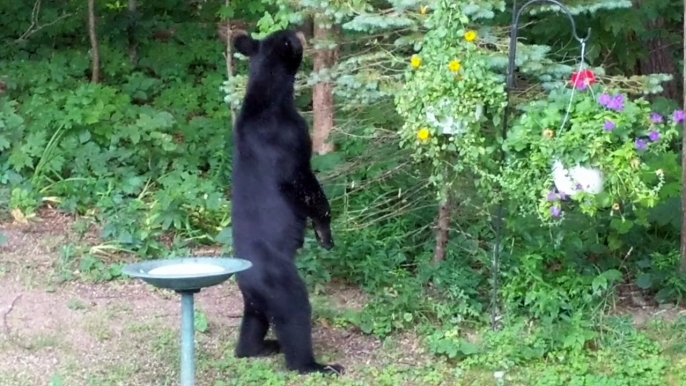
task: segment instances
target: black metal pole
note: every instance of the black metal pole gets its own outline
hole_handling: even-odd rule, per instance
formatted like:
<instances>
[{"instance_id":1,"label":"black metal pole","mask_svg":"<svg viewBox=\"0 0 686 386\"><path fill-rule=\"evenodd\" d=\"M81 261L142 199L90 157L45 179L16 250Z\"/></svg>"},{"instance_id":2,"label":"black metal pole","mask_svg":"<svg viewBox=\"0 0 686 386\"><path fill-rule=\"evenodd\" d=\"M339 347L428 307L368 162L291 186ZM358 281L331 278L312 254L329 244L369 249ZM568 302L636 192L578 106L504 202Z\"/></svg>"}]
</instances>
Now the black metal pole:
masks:
<instances>
[{"instance_id":1,"label":"black metal pole","mask_svg":"<svg viewBox=\"0 0 686 386\"><path fill-rule=\"evenodd\" d=\"M568 17L572 27L572 32L574 37L579 43L584 44L590 38L591 30L589 27L586 37L580 38L577 32L575 21L571 13L563 4L556 0L530 0L523 4L521 8L517 9L517 0L513 0L511 30L509 46L508 68L506 82L506 105L503 114L501 135L503 142L500 148L500 166L504 166L505 154L503 147L507 134L507 129L510 110L510 95L511 91L514 87L514 76L516 52L516 45L520 18L524 11L532 5L536 3L550 3L558 6L562 11ZM500 252L502 240L503 214L503 198L501 197L499 204L497 208L495 230L495 242L493 254L492 269L492 275L493 287L491 303L491 323L493 331L497 329L499 277Z\"/></svg>"}]
</instances>

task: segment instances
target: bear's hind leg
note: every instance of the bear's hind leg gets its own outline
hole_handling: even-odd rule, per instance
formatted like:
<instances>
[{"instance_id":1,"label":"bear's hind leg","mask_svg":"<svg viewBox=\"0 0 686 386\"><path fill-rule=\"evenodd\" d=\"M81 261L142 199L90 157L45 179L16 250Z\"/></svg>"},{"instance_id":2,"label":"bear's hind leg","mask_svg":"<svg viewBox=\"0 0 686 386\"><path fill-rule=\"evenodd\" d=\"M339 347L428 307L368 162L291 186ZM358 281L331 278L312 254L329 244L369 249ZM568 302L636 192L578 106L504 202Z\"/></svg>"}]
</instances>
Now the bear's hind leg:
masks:
<instances>
[{"instance_id":1,"label":"bear's hind leg","mask_svg":"<svg viewBox=\"0 0 686 386\"><path fill-rule=\"evenodd\" d=\"M235 352L236 357L240 358L269 356L279 353L281 350L279 342L275 340L264 340L269 328L269 323L267 317L253 306L247 301L245 301L244 312L239 339Z\"/></svg>"},{"instance_id":2,"label":"bear's hind leg","mask_svg":"<svg viewBox=\"0 0 686 386\"><path fill-rule=\"evenodd\" d=\"M341 374L345 371L342 366L335 364L331 365L321 364L315 361L312 344L311 306L308 299L304 281L296 274L296 279L290 283L291 287L281 293L283 294L270 303L270 314L273 318L273 326L286 358L287 367L302 374L317 372L328 374Z\"/></svg>"}]
</instances>

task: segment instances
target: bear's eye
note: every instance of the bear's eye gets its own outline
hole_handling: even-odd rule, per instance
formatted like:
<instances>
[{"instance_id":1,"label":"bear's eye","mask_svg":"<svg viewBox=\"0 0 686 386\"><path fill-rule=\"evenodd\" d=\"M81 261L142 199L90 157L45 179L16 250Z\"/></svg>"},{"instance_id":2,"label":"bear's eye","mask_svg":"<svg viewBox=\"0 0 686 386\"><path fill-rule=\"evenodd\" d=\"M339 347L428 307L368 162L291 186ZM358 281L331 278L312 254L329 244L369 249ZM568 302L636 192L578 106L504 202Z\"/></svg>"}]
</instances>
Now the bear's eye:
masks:
<instances>
[{"instance_id":1,"label":"bear's eye","mask_svg":"<svg viewBox=\"0 0 686 386\"><path fill-rule=\"evenodd\" d=\"M290 47L291 43L290 45L290 41L286 40L285 39L284 44L286 47Z\"/></svg>"}]
</instances>

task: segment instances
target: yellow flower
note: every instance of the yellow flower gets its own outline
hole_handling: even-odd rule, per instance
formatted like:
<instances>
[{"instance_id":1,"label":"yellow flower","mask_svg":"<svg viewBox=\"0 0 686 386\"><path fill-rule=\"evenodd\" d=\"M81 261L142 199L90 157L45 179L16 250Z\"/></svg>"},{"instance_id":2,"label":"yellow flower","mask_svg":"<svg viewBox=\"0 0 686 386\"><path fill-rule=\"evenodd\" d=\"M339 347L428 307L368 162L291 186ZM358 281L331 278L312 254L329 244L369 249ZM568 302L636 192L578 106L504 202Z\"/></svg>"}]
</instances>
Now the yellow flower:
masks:
<instances>
[{"instance_id":1,"label":"yellow flower","mask_svg":"<svg viewBox=\"0 0 686 386\"><path fill-rule=\"evenodd\" d=\"M545 138L549 139L554 137L555 133L553 130L549 129L545 129L542 134Z\"/></svg>"},{"instance_id":2,"label":"yellow flower","mask_svg":"<svg viewBox=\"0 0 686 386\"><path fill-rule=\"evenodd\" d=\"M467 42L473 42L477 39L477 35L476 31L470 30L465 33L464 37Z\"/></svg>"},{"instance_id":3,"label":"yellow flower","mask_svg":"<svg viewBox=\"0 0 686 386\"><path fill-rule=\"evenodd\" d=\"M428 6L425 5L420 7L420 13L424 15L425 14L427 14L428 10Z\"/></svg>"},{"instance_id":4,"label":"yellow flower","mask_svg":"<svg viewBox=\"0 0 686 386\"><path fill-rule=\"evenodd\" d=\"M639 159L636 158L631 160L630 164L633 169L638 169L641 163Z\"/></svg>"},{"instance_id":5,"label":"yellow flower","mask_svg":"<svg viewBox=\"0 0 686 386\"><path fill-rule=\"evenodd\" d=\"M417 134L418 139L423 142L428 140L430 137L430 133L428 129L424 128L420 130L419 131Z\"/></svg>"},{"instance_id":6,"label":"yellow flower","mask_svg":"<svg viewBox=\"0 0 686 386\"><path fill-rule=\"evenodd\" d=\"M612 210L615 211L619 211L620 209L620 204L618 203L614 203L612 207Z\"/></svg>"},{"instance_id":7,"label":"yellow flower","mask_svg":"<svg viewBox=\"0 0 686 386\"><path fill-rule=\"evenodd\" d=\"M460 71L461 67L462 67L460 62L456 60L454 60L449 63L449 67L450 71L455 72L456 72Z\"/></svg>"},{"instance_id":8,"label":"yellow flower","mask_svg":"<svg viewBox=\"0 0 686 386\"><path fill-rule=\"evenodd\" d=\"M421 66L422 62L421 58L418 56L414 55L411 59L411 63L412 67L417 68Z\"/></svg>"}]
</instances>

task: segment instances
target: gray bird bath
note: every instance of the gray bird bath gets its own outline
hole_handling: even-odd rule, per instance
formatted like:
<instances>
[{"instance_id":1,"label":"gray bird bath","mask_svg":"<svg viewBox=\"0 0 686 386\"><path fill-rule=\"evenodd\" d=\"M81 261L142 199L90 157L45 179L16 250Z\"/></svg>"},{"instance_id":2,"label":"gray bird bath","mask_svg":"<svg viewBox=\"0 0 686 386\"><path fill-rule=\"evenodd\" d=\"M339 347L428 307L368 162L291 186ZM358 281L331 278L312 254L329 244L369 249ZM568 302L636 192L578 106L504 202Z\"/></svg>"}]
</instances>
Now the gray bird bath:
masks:
<instances>
[{"instance_id":1,"label":"gray bird bath","mask_svg":"<svg viewBox=\"0 0 686 386\"><path fill-rule=\"evenodd\" d=\"M228 279L234 274L251 268L252 264L247 260L232 258L199 258L187 258L147 261L128 265L123 268L122 273L131 277L140 279L156 287L174 290L181 295L182 304L181 337L181 386L195 386L195 354L194 337L195 333L194 320L194 294L198 292L203 288L220 284Z\"/></svg>"}]
</instances>

